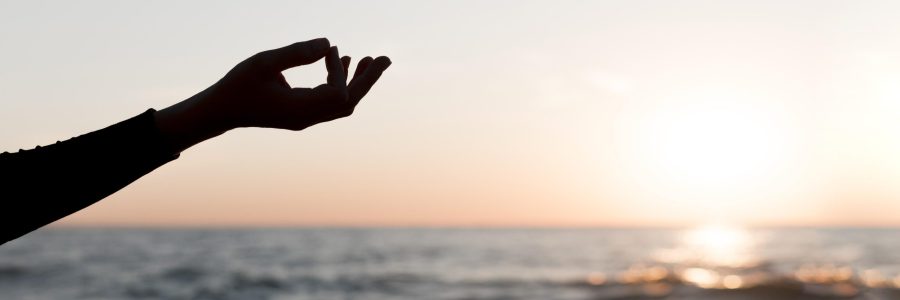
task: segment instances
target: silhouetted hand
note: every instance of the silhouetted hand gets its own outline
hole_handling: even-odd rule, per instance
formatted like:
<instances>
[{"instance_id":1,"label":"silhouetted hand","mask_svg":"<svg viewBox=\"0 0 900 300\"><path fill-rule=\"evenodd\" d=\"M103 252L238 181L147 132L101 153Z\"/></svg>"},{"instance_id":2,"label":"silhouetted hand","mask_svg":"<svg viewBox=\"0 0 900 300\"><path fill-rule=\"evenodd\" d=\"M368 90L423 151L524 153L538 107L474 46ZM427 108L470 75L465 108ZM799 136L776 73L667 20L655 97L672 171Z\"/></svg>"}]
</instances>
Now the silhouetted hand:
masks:
<instances>
[{"instance_id":1,"label":"silhouetted hand","mask_svg":"<svg viewBox=\"0 0 900 300\"><path fill-rule=\"evenodd\" d=\"M173 144L179 151L199 142L238 127L263 127L300 130L315 124L349 116L357 105L392 62L386 57L364 57L359 63L348 85L347 80L350 57L340 58L336 47L331 47L327 39L321 38L259 53L241 62L211 87L182 102L157 112L157 124L162 132L171 138ZM312 88L292 88L280 72L291 68L313 63L323 58L326 58L327 82Z\"/></svg>"},{"instance_id":2,"label":"silhouetted hand","mask_svg":"<svg viewBox=\"0 0 900 300\"><path fill-rule=\"evenodd\" d=\"M200 142L238 127L266 127L300 130L318 123L348 116L391 63L387 57L365 58L360 61L351 81L346 83L350 57L340 58L336 47L331 47L329 41L323 38L259 53L241 62L216 83L192 97L149 115L150 111L108 127L66 141L13 154L0 152L0 183L3 187L5 208L0 210L0 245L93 204L176 157L178 153ZM292 88L280 73L287 69L315 62L326 57L327 82L312 88Z\"/></svg>"}]
</instances>

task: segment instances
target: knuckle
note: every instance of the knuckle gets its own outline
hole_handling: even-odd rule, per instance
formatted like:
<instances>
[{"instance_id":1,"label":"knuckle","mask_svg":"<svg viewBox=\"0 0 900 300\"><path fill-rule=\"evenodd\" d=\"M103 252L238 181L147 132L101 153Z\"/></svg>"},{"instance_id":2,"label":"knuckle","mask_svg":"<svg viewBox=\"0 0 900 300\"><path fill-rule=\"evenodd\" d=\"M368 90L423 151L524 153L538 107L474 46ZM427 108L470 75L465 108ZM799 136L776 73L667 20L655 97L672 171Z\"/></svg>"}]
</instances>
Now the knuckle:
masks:
<instances>
[{"instance_id":1,"label":"knuckle","mask_svg":"<svg viewBox=\"0 0 900 300\"><path fill-rule=\"evenodd\" d=\"M264 51L255 54L248 59L247 60L248 64L253 68L265 68L268 66L271 55L268 51Z\"/></svg>"},{"instance_id":2,"label":"knuckle","mask_svg":"<svg viewBox=\"0 0 900 300\"><path fill-rule=\"evenodd\" d=\"M264 60L264 59L267 55L266 51L262 51L264 52L259 52L251 56L248 60L249 62L254 63L258 63Z\"/></svg>"}]
</instances>

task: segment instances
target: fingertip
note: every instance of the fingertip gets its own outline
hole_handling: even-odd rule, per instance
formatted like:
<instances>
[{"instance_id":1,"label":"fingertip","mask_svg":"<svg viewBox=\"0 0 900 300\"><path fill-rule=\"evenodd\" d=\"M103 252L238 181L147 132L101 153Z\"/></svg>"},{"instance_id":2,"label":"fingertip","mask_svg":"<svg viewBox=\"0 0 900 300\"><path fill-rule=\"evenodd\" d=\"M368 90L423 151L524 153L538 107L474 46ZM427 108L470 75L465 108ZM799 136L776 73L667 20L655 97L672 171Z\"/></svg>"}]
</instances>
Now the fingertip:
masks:
<instances>
[{"instance_id":1,"label":"fingertip","mask_svg":"<svg viewBox=\"0 0 900 300\"><path fill-rule=\"evenodd\" d=\"M367 56L363 58L358 62L357 71L361 71L363 70L375 60L372 57L368 56Z\"/></svg>"},{"instance_id":2,"label":"fingertip","mask_svg":"<svg viewBox=\"0 0 900 300\"><path fill-rule=\"evenodd\" d=\"M335 45L336 46L331 46L330 50L329 55L333 61L336 65L335 66L339 65L337 64L342 64L342 60L339 51L338 47Z\"/></svg>"},{"instance_id":3,"label":"fingertip","mask_svg":"<svg viewBox=\"0 0 900 300\"><path fill-rule=\"evenodd\" d=\"M327 55L326 56L326 60L327 68L337 67L341 62L337 46L331 46L328 51Z\"/></svg>"},{"instance_id":4,"label":"fingertip","mask_svg":"<svg viewBox=\"0 0 900 300\"><path fill-rule=\"evenodd\" d=\"M343 69L344 75L347 76L351 62L351 57L347 56L343 56L342 58L341 56L341 62Z\"/></svg>"},{"instance_id":5,"label":"fingertip","mask_svg":"<svg viewBox=\"0 0 900 300\"><path fill-rule=\"evenodd\" d=\"M378 56L374 61L375 63L383 68L385 68L389 67L392 63L390 59L386 56Z\"/></svg>"},{"instance_id":6,"label":"fingertip","mask_svg":"<svg viewBox=\"0 0 900 300\"><path fill-rule=\"evenodd\" d=\"M317 50L322 51L323 51L330 48L330 42L327 38L323 37L319 38L308 41L309 44L313 46L311 47Z\"/></svg>"},{"instance_id":7,"label":"fingertip","mask_svg":"<svg viewBox=\"0 0 900 300\"><path fill-rule=\"evenodd\" d=\"M319 38L301 42L297 42L280 48L263 51L248 59L259 63L253 64L265 71L282 71L291 68L316 62L329 54L330 44L328 38Z\"/></svg>"}]
</instances>

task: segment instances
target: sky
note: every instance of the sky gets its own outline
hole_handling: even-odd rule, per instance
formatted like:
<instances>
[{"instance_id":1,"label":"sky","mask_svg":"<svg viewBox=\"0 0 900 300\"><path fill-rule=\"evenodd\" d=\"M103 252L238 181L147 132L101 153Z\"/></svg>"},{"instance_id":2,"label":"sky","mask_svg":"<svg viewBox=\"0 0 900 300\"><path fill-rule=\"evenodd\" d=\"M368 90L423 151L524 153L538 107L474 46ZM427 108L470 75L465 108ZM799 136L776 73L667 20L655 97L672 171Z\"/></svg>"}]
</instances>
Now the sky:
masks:
<instances>
[{"instance_id":1,"label":"sky","mask_svg":"<svg viewBox=\"0 0 900 300\"><path fill-rule=\"evenodd\" d=\"M187 150L175 160L106 199L55 224L63 226L679 226L722 222L751 226L900 226L900 99L900 3L893 1L274 1L255 3L249 1L0 1L0 152L45 145L107 126L152 108L160 109L187 98L215 82L235 64L256 52L319 37L328 37L346 56L389 55L394 63L350 117L297 132L250 128L236 130ZM294 86L315 86L325 81L323 62L285 72Z\"/></svg>"}]
</instances>

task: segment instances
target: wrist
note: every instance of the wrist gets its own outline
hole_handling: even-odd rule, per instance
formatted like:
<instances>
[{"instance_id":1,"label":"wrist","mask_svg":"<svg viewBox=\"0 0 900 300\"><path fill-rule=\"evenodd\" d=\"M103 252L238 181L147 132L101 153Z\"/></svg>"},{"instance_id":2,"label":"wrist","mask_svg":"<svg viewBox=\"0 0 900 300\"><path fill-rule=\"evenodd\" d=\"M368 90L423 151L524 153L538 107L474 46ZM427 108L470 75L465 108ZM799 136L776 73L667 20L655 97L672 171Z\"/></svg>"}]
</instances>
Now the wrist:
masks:
<instances>
[{"instance_id":1,"label":"wrist","mask_svg":"<svg viewBox=\"0 0 900 300\"><path fill-rule=\"evenodd\" d=\"M208 101L204 91L192 97L156 112L155 114L156 124L162 134L171 144L176 151L180 152L194 145L203 141L219 135L234 128L230 123L216 116L214 108Z\"/></svg>"}]
</instances>

